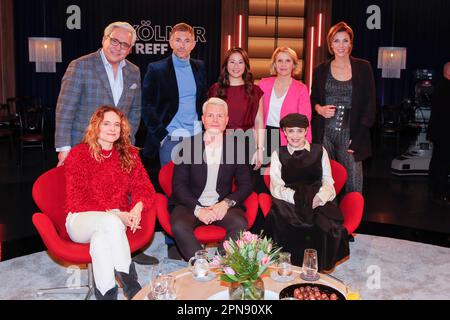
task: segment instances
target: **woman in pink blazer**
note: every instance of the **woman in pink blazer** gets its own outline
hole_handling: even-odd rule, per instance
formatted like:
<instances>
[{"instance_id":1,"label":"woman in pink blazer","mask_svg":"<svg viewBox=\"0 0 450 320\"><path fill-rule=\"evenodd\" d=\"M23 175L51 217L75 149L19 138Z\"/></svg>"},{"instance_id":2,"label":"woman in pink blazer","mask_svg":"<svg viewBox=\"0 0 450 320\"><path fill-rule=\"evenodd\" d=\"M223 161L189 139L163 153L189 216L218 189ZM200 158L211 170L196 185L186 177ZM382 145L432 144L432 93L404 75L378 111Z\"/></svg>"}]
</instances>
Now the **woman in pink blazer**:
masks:
<instances>
[{"instance_id":1,"label":"woman in pink blazer","mask_svg":"<svg viewBox=\"0 0 450 320\"><path fill-rule=\"evenodd\" d=\"M274 52L272 56L272 62L270 72L274 76L267 78L262 78L258 85L264 93L263 98L264 122L268 130L267 145L271 150L271 140L280 135L280 142L282 146L287 145L287 141L284 135L279 133L279 123L281 118L291 113L299 113L305 115L311 122L311 107L309 94L306 85L299 81L294 79L293 76L298 73L300 69L299 60L295 51L287 47L279 47ZM311 130L308 130L306 138L311 143ZM272 137L270 133L271 129L277 129L277 134Z\"/></svg>"}]
</instances>

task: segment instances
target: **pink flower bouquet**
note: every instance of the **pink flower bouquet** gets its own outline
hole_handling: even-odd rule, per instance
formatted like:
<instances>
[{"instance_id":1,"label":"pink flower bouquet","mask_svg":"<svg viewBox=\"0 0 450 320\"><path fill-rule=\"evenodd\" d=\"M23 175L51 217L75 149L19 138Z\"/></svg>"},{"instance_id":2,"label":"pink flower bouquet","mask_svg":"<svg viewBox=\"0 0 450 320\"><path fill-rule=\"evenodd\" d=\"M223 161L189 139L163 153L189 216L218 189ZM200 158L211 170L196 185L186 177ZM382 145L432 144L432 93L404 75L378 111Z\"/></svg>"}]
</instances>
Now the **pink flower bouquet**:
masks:
<instances>
[{"instance_id":1,"label":"pink flower bouquet","mask_svg":"<svg viewBox=\"0 0 450 320\"><path fill-rule=\"evenodd\" d=\"M222 272L221 276L221 280L226 282L233 283L237 282L242 283L256 281L262 275L268 273L268 268L276 259L278 252L281 248L274 248L271 238L263 237L246 231L241 233L239 239L235 241L231 239L223 243L224 250L223 254L215 257L213 263L219 266Z\"/></svg>"}]
</instances>

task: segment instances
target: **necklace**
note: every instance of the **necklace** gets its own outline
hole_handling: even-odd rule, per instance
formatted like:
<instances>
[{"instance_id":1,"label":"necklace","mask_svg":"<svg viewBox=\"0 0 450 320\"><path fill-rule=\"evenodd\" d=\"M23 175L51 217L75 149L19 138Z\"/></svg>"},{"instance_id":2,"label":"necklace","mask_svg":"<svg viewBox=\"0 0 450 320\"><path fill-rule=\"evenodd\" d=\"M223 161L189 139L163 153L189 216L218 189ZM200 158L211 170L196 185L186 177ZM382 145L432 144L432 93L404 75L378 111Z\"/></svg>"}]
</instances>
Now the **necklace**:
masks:
<instances>
[{"instance_id":1,"label":"necklace","mask_svg":"<svg viewBox=\"0 0 450 320\"><path fill-rule=\"evenodd\" d=\"M113 152L113 150L111 150L111 151L108 155L104 155L101 151L100 155L104 158L106 159L111 157L111 156Z\"/></svg>"}]
</instances>

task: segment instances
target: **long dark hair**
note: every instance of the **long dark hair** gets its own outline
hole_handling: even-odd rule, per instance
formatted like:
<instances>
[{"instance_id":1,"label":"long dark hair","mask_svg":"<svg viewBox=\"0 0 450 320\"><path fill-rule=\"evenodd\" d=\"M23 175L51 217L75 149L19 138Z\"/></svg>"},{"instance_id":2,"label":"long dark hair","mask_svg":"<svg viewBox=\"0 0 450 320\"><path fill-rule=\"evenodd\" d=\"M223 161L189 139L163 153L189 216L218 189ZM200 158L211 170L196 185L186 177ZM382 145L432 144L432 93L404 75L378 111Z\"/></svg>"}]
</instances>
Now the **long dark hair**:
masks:
<instances>
[{"instance_id":1,"label":"long dark hair","mask_svg":"<svg viewBox=\"0 0 450 320\"><path fill-rule=\"evenodd\" d=\"M226 88L230 87L229 74L227 69L227 65L231 55L234 53L239 53L242 57L244 61L245 65L245 70L242 76L244 83L245 90L250 100L252 98L253 82L254 84L253 75L250 70L250 65L249 58L247 52L243 49L239 47L233 47L225 53L225 57L221 67L221 72L218 81L219 86L217 90L217 97L222 99L226 99Z\"/></svg>"}]
</instances>

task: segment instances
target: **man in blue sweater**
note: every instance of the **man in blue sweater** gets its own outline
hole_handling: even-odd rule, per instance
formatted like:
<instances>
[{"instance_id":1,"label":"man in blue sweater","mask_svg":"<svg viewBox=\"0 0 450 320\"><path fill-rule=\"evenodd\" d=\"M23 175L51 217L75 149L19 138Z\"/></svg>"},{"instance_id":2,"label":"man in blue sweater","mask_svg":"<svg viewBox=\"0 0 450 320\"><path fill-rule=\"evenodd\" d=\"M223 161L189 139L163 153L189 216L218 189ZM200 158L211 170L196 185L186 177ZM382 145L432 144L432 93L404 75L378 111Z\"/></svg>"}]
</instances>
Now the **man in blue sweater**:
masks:
<instances>
[{"instance_id":1,"label":"man in blue sweater","mask_svg":"<svg viewBox=\"0 0 450 320\"><path fill-rule=\"evenodd\" d=\"M179 23L172 28L169 42L173 54L161 60L149 64L144 78L142 90L142 117L147 129L147 134L144 145L143 155L145 164L159 152L159 156L161 167L172 160L172 151L183 139L196 135L202 131L202 125L200 119L202 106L206 99L207 86L205 65L203 61L190 58L190 54L196 45L194 29L186 23ZM169 258L180 258L172 239L166 236L166 243L169 248Z\"/></svg>"},{"instance_id":2,"label":"man in blue sweater","mask_svg":"<svg viewBox=\"0 0 450 320\"><path fill-rule=\"evenodd\" d=\"M147 128L147 136L145 141L143 153L144 157L153 157L159 151L160 162L162 166L171 160L171 154L174 147L184 138L192 136L201 132L202 128L200 120L201 107L206 98L206 72L204 62L189 57L196 44L194 30L191 26L185 23L179 23L172 28L169 42L173 51L171 55L161 60L149 64L143 83L142 117Z\"/></svg>"}]
</instances>

